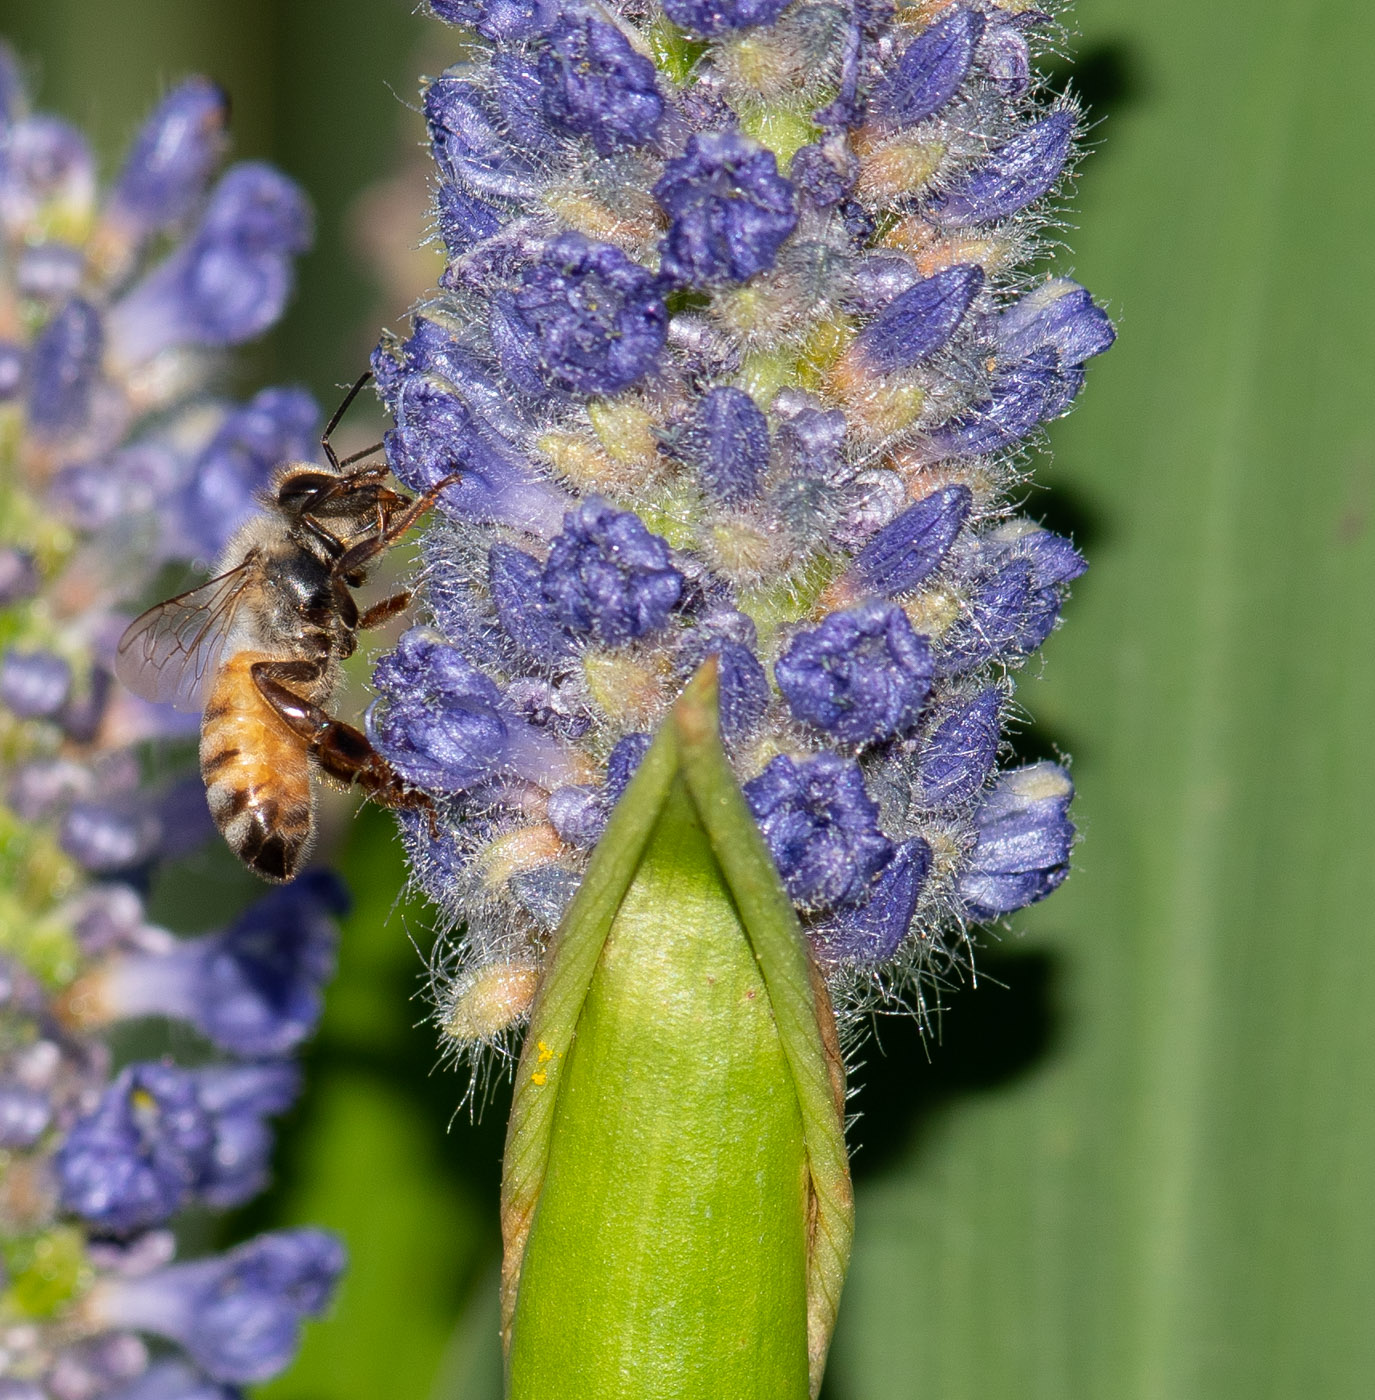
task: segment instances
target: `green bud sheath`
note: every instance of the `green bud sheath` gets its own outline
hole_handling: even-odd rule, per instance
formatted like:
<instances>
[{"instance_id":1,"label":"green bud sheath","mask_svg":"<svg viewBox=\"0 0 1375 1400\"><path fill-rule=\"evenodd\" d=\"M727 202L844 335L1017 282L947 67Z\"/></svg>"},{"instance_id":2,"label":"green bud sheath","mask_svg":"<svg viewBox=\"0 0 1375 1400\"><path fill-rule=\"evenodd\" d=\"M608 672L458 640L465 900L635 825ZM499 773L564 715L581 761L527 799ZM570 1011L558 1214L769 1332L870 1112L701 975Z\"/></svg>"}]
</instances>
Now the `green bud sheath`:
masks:
<instances>
[{"instance_id":1,"label":"green bud sheath","mask_svg":"<svg viewBox=\"0 0 1375 1400\"><path fill-rule=\"evenodd\" d=\"M716 727L716 671L710 662L685 692L615 811L549 958L518 1069L503 1181L503 1324L510 1400L801 1400L818 1389L850 1248L852 1202L843 1137L843 1080L830 1007L770 858L724 757Z\"/></svg>"}]
</instances>

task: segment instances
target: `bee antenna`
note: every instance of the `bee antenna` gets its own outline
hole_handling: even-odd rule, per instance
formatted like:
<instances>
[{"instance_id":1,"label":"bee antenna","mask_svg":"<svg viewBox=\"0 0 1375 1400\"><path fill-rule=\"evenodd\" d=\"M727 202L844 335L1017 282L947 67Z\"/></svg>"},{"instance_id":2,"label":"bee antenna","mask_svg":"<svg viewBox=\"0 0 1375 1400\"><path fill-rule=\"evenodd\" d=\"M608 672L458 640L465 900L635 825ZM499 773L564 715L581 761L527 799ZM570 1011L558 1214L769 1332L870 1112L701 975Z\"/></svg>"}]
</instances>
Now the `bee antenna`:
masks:
<instances>
[{"instance_id":1,"label":"bee antenna","mask_svg":"<svg viewBox=\"0 0 1375 1400\"><path fill-rule=\"evenodd\" d=\"M320 440L322 449L329 463L336 471L341 470L342 466L332 446L331 438L343 417L361 390L374 376L370 368L362 374L349 390L333 414L323 432ZM350 462L357 459L350 457Z\"/></svg>"},{"instance_id":2,"label":"bee antenna","mask_svg":"<svg viewBox=\"0 0 1375 1400\"><path fill-rule=\"evenodd\" d=\"M345 468L383 449L385 443L379 442L368 448L351 455L336 464L340 469Z\"/></svg>"}]
</instances>

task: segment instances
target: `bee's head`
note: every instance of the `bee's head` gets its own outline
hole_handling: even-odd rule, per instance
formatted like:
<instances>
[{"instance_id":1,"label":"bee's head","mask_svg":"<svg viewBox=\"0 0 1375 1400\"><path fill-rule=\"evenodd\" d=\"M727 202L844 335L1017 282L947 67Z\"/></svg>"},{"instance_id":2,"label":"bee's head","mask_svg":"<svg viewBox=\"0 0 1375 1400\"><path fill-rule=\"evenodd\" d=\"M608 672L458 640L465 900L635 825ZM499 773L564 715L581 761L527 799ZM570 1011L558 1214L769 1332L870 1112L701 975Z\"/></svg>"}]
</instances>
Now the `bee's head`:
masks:
<instances>
[{"instance_id":1,"label":"bee's head","mask_svg":"<svg viewBox=\"0 0 1375 1400\"><path fill-rule=\"evenodd\" d=\"M290 465L282 471L275 486L275 505L284 512L293 515L303 515L312 513L340 492L342 481L339 474L310 464Z\"/></svg>"}]
</instances>

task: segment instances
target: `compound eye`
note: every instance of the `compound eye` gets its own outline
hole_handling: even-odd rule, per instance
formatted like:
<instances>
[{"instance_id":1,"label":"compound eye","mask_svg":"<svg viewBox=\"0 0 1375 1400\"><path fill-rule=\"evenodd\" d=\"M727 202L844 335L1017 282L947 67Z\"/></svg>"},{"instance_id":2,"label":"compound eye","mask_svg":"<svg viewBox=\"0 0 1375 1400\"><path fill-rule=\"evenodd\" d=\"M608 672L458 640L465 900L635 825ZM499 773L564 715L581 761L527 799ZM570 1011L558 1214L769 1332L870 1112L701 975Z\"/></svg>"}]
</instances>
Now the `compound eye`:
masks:
<instances>
[{"instance_id":1,"label":"compound eye","mask_svg":"<svg viewBox=\"0 0 1375 1400\"><path fill-rule=\"evenodd\" d=\"M337 488L337 479L328 473L312 469L291 472L283 477L277 488L277 504L284 509L296 512L304 511Z\"/></svg>"}]
</instances>

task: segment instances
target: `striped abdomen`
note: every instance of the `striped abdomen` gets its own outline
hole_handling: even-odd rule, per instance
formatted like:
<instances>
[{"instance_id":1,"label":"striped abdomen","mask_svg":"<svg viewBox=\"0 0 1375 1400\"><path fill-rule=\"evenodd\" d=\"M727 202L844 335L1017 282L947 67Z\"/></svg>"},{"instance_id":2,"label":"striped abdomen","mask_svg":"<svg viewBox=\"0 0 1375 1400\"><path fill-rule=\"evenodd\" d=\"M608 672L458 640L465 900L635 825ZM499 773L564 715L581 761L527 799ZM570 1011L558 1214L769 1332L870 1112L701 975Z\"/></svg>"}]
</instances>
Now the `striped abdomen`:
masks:
<instances>
[{"instance_id":1,"label":"striped abdomen","mask_svg":"<svg viewBox=\"0 0 1375 1400\"><path fill-rule=\"evenodd\" d=\"M231 849L255 872L275 882L293 878L313 835L313 798L306 742L287 727L261 696L249 669L257 661L273 659L257 652L240 652L223 663L203 713L199 759L211 814Z\"/></svg>"}]
</instances>

